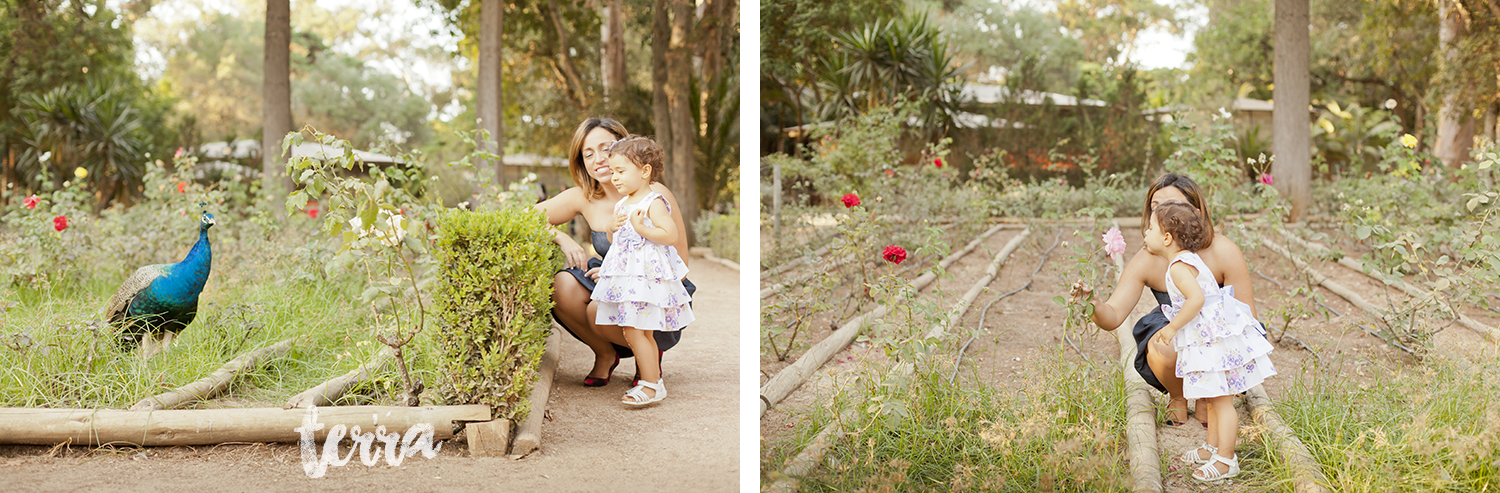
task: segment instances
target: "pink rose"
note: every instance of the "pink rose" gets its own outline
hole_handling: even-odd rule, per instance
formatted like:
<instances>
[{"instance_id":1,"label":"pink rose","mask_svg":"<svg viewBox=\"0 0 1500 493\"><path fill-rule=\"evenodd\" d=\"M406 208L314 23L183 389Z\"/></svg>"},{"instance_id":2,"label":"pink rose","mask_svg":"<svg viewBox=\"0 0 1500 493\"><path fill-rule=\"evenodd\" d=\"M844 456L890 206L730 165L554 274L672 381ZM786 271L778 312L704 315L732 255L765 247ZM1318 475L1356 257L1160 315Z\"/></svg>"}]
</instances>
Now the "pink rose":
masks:
<instances>
[{"instance_id":1,"label":"pink rose","mask_svg":"<svg viewBox=\"0 0 1500 493\"><path fill-rule=\"evenodd\" d=\"M40 200L37 196L33 195L24 199L23 203L26 209L33 209L39 204Z\"/></svg>"},{"instance_id":2,"label":"pink rose","mask_svg":"<svg viewBox=\"0 0 1500 493\"><path fill-rule=\"evenodd\" d=\"M1125 252L1126 248L1126 243L1120 231L1115 226L1104 233L1102 239L1105 244L1105 253L1111 257L1116 258Z\"/></svg>"},{"instance_id":3,"label":"pink rose","mask_svg":"<svg viewBox=\"0 0 1500 493\"><path fill-rule=\"evenodd\" d=\"M1273 185L1273 176L1269 173L1264 173L1258 178L1258 182L1265 185Z\"/></svg>"}]
</instances>

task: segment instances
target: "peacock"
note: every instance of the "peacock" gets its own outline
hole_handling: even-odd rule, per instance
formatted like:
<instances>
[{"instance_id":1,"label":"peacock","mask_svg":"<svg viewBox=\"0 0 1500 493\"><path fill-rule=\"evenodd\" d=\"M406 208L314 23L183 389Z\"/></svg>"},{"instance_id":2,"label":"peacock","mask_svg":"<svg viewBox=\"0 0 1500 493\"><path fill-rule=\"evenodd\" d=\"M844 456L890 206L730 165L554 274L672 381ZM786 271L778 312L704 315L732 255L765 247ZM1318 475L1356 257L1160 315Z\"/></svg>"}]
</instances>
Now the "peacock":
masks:
<instances>
[{"instance_id":1,"label":"peacock","mask_svg":"<svg viewBox=\"0 0 1500 493\"><path fill-rule=\"evenodd\" d=\"M121 327L120 346L127 351L139 345L145 358L150 358L166 348L177 333L186 328L195 319L199 297L210 274L212 259L208 230L216 224L214 216L206 211L201 216L198 240L182 261L174 264L151 265L139 268L118 288L105 311L110 324Z\"/></svg>"}]
</instances>

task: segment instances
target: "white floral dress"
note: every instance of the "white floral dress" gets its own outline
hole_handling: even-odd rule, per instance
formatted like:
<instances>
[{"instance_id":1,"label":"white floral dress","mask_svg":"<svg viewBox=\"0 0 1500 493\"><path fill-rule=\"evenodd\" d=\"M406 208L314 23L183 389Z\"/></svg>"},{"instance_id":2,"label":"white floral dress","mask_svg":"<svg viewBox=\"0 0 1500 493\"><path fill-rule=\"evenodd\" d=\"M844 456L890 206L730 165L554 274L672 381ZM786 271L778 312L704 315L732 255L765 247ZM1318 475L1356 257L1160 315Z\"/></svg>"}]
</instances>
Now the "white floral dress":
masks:
<instances>
[{"instance_id":1,"label":"white floral dress","mask_svg":"<svg viewBox=\"0 0 1500 493\"><path fill-rule=\"evenodd\" d=\"M629 220L616 232L613 243L600 268L600 276L591 297L598 305L596 323L629 327L644 330L677 331L694 321L694 316L688 303L691 299L681 281L689 271L673 246L657 244L641 236L634 228ZM638 210L647 210L655 200L667 201L659 194L652 192L634 205L625 205L628 196L615 205L615 213L631 214ZM642 220L646 226L654 226L649 217Z\"/></svg>"},{"instance_id":2,"label":"white floral dress","mask_svg":"<svg viewBox=\"0 0 1500 493\"><path fill-rule=\"evenodd\" d=\"M1268 357L1272 347L1265 337L1260 324L1254 318L1250 307L1233 296L1233 286L1219 287L1205 263L1196 253L1183 251L1169 265L1182 262L1197 268L1196 281L1205 298L1203 307L1193 319L1176 333L1173 343L1178 355L1175 374L1183 380L1183 396L1192 399L1238 394L1259 384L1277 372ZM1175 318L1186 299L1168 272L1166 279L1171 305L1162 305L1162 311L1170 319Z\"/></svg>"}]
</instances>

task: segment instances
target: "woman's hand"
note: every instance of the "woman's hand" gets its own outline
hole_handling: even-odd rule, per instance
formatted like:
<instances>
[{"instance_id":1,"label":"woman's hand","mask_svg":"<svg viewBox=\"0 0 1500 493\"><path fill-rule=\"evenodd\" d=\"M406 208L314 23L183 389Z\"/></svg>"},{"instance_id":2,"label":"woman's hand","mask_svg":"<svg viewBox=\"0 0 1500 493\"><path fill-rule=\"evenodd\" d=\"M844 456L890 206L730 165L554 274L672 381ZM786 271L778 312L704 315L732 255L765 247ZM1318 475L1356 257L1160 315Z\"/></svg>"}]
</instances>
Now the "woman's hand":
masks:
<instances>
[{"instance_id":1,"label":"woman's hand","mask_svg":"<svg viewBox=\"0 0 1500 493\"><path fill-rule=\"evenodd\" d=\"M565 259L565 266L571 268L578 268L582 269L587 267L588 252L568 235L560 232L554 237L555 241L560 247Z\"/></svg>"},{"instance_id":2,"label":"woman's hand","mask_svg":"<svg viewBox=\"0 0 1500 493\"><path fill-rule=\"evenodd\" d=\"M1081 281L1078 281L1073 284L1070 290L1070 304L1079 304L1083 302L1091 301L1093 296L1092 289L1089 285Z\"/></svg>"}]
</instances>

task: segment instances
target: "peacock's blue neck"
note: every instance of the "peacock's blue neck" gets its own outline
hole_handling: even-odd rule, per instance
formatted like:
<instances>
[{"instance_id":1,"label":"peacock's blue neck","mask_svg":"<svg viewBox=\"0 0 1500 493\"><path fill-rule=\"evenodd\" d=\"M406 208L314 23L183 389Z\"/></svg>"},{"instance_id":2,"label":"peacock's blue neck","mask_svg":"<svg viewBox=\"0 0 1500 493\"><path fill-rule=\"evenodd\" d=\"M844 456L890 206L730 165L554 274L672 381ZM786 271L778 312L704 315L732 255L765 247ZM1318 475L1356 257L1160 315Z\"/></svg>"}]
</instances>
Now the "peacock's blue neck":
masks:
<instances>
[{"instance_id":1,"label":"peacock's blue neck","mask_svg":"<svg viewBox=\"0 0 1500 493\"><path fill-rule=\"evenodd\" d=\"M184 259L180 262L172 266L172 271L166 284L163 288L168 298L181 301L195 300L204 287L211 268L211 247L206 228L200 228L200 235L198 240Z\"/></svg>"}]
</instances>

